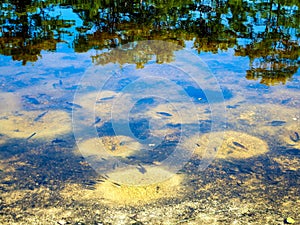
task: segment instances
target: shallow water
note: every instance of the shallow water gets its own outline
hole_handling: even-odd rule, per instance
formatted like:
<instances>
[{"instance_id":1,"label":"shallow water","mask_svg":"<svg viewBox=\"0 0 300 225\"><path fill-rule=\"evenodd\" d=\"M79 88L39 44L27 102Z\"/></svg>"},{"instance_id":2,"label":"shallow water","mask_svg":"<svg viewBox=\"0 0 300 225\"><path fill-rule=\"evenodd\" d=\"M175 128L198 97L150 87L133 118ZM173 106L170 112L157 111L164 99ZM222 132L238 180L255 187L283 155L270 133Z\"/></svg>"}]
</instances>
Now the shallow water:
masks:
<instances>
[{"instance_id":1,"label":"shallow water","mask_svg":"<svg viewBox=\"0 0 300 225\"><path fill-rule=\"evenodd\" d=\"M300 136L299 7L298 1L247 1L241 2L221 1L186 1L161 3L148 1L103 3L99 1L88 2L48 1L2 1L0 17L0 184L0 224L284 224L289 216L299 224L300 182Z\"/></svg>"}]
</instances>

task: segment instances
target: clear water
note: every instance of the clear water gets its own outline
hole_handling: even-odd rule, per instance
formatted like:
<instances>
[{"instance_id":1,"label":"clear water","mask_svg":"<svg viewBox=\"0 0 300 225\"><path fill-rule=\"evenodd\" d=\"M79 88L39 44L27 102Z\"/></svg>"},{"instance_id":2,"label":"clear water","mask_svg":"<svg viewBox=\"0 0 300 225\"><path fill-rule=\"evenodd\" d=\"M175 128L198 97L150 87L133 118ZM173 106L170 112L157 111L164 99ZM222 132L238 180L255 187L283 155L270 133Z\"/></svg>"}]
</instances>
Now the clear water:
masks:
<instances>
[{"instance_id":1,"label":"clear water","mask_svg":"<svg viewBox=\"0 0 300 225\"><path fill-rule=\"evenodd\" d=\"M1 1L0 18L0 224L284 224L289 216L299 224L300 129L299 6L299 1L181 1L177 2L141 1L134 2L120 1L111 2L93 1Z\"/></svg>"}]
</instances>

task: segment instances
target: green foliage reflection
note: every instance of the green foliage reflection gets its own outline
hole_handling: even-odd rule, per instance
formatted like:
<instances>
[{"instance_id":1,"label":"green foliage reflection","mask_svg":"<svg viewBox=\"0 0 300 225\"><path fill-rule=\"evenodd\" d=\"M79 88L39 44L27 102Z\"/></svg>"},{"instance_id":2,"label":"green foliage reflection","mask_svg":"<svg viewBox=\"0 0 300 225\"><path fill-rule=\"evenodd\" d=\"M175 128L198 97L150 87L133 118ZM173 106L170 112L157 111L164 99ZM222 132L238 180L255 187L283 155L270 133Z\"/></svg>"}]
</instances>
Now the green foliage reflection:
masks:
<instances>
[{"instance_id":1,"label":"green foliage reflection","mask_svg":"<svg viewBox=\"0 0 300 225\"><path fill-rule=\"evenodd\" d=\"M20 60L24 64L38 60L42 50L51 51L56 51L58 43L63 42L69 43L76 52L85 52L91 49L102 50L120 46L120 50L101 52L92 57L94 63L104 64L109 62L128 63L136 63L138 68L142 68L155 52L145 52L136 46L130 50L121 48L124 44L140 40L163 40L176 43L183 48L187 40L193 41L193 45L199 54L206 52L218 53L234 47L236 56L250 57L250 64L246 75L247 79L261 79L261 83L268 85L284 83L296 73L299 67L299 11L300 3L296 0L269 0L265 1L257 0L252 1L238 0L219 0L210 2L199 0L182 0L178 1L170 0L162 1L154 0L150 1L138 0L127 1L121 0L108 1L98 0L93 1L83 0L22 0L2 0L0 6L0 54L11 56L15 60ZM169 62L173 57L173 52L179 49L170 49L163 55L156 55L158 63ZM58 9L69 9L79 17L78 21L65 19ZM121 54L126 56L127 61L120 61L118 57ZM140 60L133 56L136 52L141 56Z\"/></svg>"}]
</instances>

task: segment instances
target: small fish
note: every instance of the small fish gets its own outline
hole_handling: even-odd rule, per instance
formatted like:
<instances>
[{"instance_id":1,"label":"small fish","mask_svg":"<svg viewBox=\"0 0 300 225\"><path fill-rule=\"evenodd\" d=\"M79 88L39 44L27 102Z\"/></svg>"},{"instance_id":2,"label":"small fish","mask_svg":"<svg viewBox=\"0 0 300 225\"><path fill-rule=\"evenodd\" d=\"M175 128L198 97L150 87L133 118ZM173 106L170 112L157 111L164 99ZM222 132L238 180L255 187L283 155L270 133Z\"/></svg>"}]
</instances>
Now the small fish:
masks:
<instances>
[{"instance_id":1,"label":"small fish","mask_svg":"<svg viewBox=\"0 0 300 225\"><path fill-rule=\"evenodd\" d=\"M42 113L37 116L34 120L36 123L38 121L49 112L47 111L46 111Z\"/></svg>"},{"instance_id":2,"label":"small fish","mask_svg":"<svg viewBox=\"0 0 300 225\"><path fill-rule=\"evenodd\" d=\"M242 148L246 150L248 150L245 146L237 142L233 141L232 143L236 146Z\"/></svg>"},{"instance_id":3,"label":"small fish","mask_svg":"<svg viewBox=\"0 0 300 225\"><path fill-rule=\"evenodd\" d=\"M104 101L109 100L110 100L114 98L114 96L109 96L111 97L105 97L98 100Z\"/></svg>"},{"instance_id":4,"label":"small fish","mask_svg":"<svg viewBox=\"0 0 300 225\"><path fill-rule=\"evenodd\" d=\"M231 109L235 109L240 105L237 104L235 105L227 105L226 108Z\"/></svg>"},{"instance_id":5,"label":"small fish","mask_svg":"<svg viewBox=\"0 0 300 225\"><path fill-rule=\"evenodd\" d=\"M95 190L96 188L93 186L89 185L85 185L85 189L91 190Z\"/></svg>"},{"instance_id":6,"label":"small fish","mask_svg":"<svg viewBox=\"0 0 300 225\"><path fill-rule=\"evenodd\" d=\"M286 122L285 121L275 120L273 122L272 120L269 124L269 125L274 126L281 126L285 124Z\"/></svg>"},{"instance_id":7,"label":"small fish","mask_svg":"<svg viewBox=\"0 0 300 225\"><path fill-rule=\"evenodd\" d=\"M32 138L32 137L36 135L36 132L34 132L34 133L30 135L30 136L26 138L28 140Z\"/></svg>"},{"instance_id":8,"label":"small fish","mask_svg":"<svg viewBox=\"0 0 300 225\"><path fill-rule=\"evenodd\" d=\"M295 137L294 135L294 137L290 135L290 139L294 142L298 142L300 139L298 132L294 132Z\"/></svg>"},{"instance_id":9,"label":"small fish","mask_svg":"<svg viewBox=\"0 0 300 225\"><path fill-rule=\"evenodd\" d=\"M62 86L63 84L62 80L59 80L59 85Z\"/></svg>"},{"instance_id":10,"label":"small fish","mask_svg":"<svg viewBox=\"0 0 300 225\"><path fill-rule=\"evenodd\" d=\"M113 185L117 187L121 187L121 185L115 182L112 182Z\"/></svg>"},{"instance_id":11,"label":"small fish","mask_svg":"<svg viewBox=\"0 0 300 225\"><path fill-rule=\"evenodd\" d=\"M119 165L118 163L114 163L112 167L114 171Z\"/></svg>"},{"instance_id":12,"label":"small fish","mask_svg":"<svg viewBox=\"0 0 300 225\"><path fill-rule=\"evenodd\" d=\"M73 110L73 108L71 107L65 106L67 107L64 107L67 111L72 112Z\"/></svg>"},{"instance_id":13,"label":"small fish","mask_svg":"<svg viewBox=\"0 0 300 225\"><path fill-rule=\"evenodd\" d=\"M82 106L75 103L69 102L67 102L65 103L72 107L77 108L82 108Z\"/></svg>"},{"instance_id":14,"label":"small fish","mask_svg":"<svg viewBox=\"0 0 300 225\"><path fill-rule=\"evenodd\" d=\"M74 86L66 87L65 86L65 90L75 90L81 87L80 85L72 85Z\"/></svg>"},{"instance_id":15,"label":"small fish","mask_svg":"<svg viewBox=\"0 0 300 225\"><path fill-rule=\"evenodd\" d=\"M160 115L169 117L173 115L172 114L165 112L155 112Z\"/></svg>"},{"instance_id":16,"label":"small fish","mask_svg":"<svg viewBox=\"0 0 300 225\"><path fill-rule=\"evenodd\" d=\"M60 143L65 143L66 141L61 139L57 139L57 138L53 140L52 141L51 143L53 144Z\"/></svg>"},{"instance_id":17,"label":"small fish","mask_svg":"<svg viewBox=\"0 0 300 225\"><path fill-rule=\"evenodd\" d=\"M143 167L139 162L138 167L136 167L140 173L144 174L148 171L144 168L146 167Z\"/></svg>"},{"instance_id":18,"label":"small fish","mask_svg":"<svg viewBox=\"0 0 300 225\"><path fill-rule=\"evenodd\" d=\"M103 178L104 177L108 179L110 177L106 174L103 174Z\"/></svg>"},{"instance_id":19,"label":"small fish","mask_svg":"<svg viewBox=\"0 0 300 225\"><path fill-rule=\"evenodd\" d=\"M95 185L97 182L93 180L89 180L82 182L86 185Z\"/></svg>"},{"instance_id":20,"label":"small fish","mask_svg":"<svg viewBox=\"0 0 300 225\"><path fill-rule=\"evenodd\" d=\"M97 180L99 181L103 181L103 182L108 179L108 178L102 175L101 175L99 179Z\"/></svg>"},{"instance_id":21,"label":"small fish","mask_svg":"<svg viewBox=\"0 0 300 225\"><path fill-rule=\"evenodd\" d=\"M101 123L101 118L97 116L95 119L95 122L91 125L93 126L99 123L100 121Z\"/></svg>"}]
</instances>

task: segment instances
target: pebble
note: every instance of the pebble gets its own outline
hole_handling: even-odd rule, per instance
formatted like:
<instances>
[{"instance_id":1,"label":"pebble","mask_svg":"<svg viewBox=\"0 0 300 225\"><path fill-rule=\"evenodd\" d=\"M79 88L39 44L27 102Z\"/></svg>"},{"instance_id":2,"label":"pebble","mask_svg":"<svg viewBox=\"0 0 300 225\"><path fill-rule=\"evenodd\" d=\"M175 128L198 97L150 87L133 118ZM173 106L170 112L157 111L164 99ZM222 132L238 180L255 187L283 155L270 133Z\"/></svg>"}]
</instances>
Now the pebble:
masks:
<instances>
[{"instance_id":1,"label":"pebble","mask_svg":"<svg viewBox=\"0 0 300 225\"><path fill-rule=\"evenodd\" d=\"M60 225L64 225L67 224L67 221L63 220L59 220L57 223Z\"/></svg>"},{"instance_id":2,"label":"pebble","mask_svg":"<svg viewBox=\"0 0 300 225\"><path fill-rule=\"evenodd\" d=\"M285 220L287 224L294 224L295 222L295 220L293 218L289 217L287 217L286 220Z\"/></svg>"}]
</instances>

